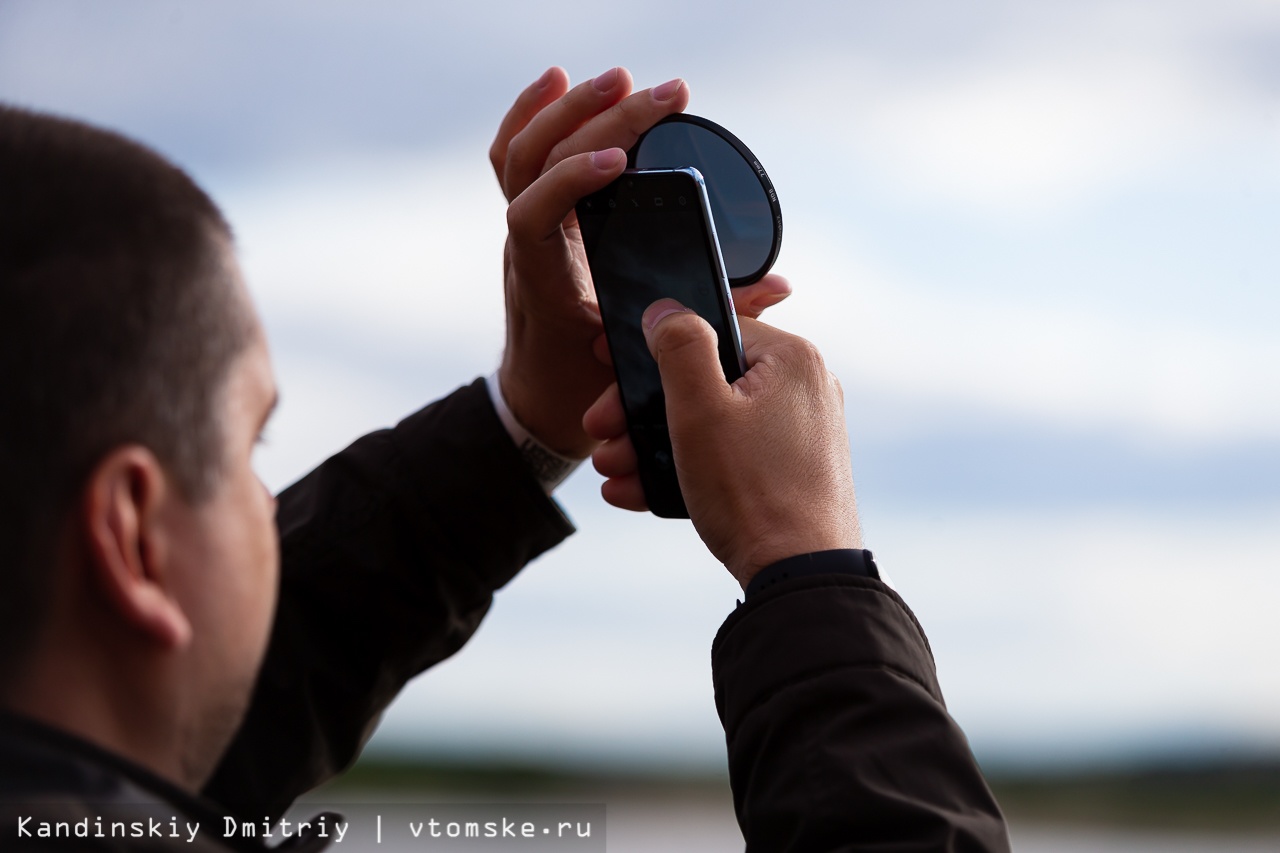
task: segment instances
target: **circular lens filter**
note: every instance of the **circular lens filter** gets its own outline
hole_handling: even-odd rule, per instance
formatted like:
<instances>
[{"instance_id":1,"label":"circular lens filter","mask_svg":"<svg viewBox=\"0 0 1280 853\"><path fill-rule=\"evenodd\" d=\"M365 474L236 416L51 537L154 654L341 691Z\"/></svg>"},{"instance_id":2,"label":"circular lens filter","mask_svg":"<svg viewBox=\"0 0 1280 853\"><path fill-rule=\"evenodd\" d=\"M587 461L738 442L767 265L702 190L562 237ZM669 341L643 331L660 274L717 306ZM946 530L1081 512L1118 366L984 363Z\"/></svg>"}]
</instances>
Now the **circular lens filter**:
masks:
<instances>
[{"instance_id":1,"label":"circular lens filter","mask_svg":"<svg viewBox=\"0 0 1280 853\"><path fill-rule=\"evenodd\" d=\"M704 118L686 114L675 114L663 119L643 135L628 153L629 167L642 169L695 167L704 176L714 222L730 284L734 287L753 283L765 275L776 260L781 245L782 221L780 206L772 183L760 162L738 138L724 128Z\"/></svg>"}]
</instances>

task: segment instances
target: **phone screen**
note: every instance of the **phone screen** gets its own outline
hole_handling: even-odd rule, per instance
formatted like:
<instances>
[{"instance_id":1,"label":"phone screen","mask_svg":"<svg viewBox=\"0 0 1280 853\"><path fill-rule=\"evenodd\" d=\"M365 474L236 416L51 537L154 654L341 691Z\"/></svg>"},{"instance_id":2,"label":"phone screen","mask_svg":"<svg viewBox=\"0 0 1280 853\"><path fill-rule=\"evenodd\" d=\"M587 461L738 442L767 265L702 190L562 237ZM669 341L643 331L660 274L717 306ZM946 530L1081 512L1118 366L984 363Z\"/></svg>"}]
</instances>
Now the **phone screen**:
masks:
<instances>
[{"instance_id":1,"label":"phone screen","mask_svg":"<svg viewBox=\"0 0 1280 853\"><path fill-rule=\"evenodd\" d=\"M641 481L646 481L646 461L651 465L645 490L652 510L662 515L650 485L667 467L674 482L660 374L646 344L641 325L642 312L658 298L672 297L707 320L717 333L721 366L728 383L740 377L744 369L739 333L704 190L696 170L629 171L604 190L582 200L576 209L632 438L641 461Z\"/></svg>"}]
</instances>

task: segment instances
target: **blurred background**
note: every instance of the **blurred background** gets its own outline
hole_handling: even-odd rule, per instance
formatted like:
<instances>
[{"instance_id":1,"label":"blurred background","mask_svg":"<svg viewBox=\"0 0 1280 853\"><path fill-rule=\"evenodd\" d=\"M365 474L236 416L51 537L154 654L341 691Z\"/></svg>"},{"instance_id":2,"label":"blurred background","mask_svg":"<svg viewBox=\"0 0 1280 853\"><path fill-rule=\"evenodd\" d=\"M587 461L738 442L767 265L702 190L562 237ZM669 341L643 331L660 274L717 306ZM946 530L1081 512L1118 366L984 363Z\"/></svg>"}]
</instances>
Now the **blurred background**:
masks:
<instances>
[{"instance_id":1,"label":"blurred background","mask_svg":"<svg viewBox=\"0 0 1280 853\"><path fill-rule=\"evenodd\" d=\"M791 278L796 294L768 318L817 342L844 386L865 539L928 631L949 705L999 789L1025 850L1272 850L1280 833L1280 128L1280 5L1273 0L1008 2L577 3L253 2L186 3L0 0L0 100L86 119L147 142L189 170L226 210L269 335L284 400L258 464L270 486L283 487L342 445L497 367L503 340L501 275L505 204L485 158L489 141L515 94L555 63L577 82L624 64L642 88L682 75L693 91L690 109L734 130L770 169L787 225L777 270ZM558 494L581 532L505 588L472 644L411 686L387 714L355 778L361 784L518 797L538 786L610 803L610 849L741 849L724 784L724 747L710 692L709 642L741 593L686 524L609 509L588 464Z\"/></svg>"}]
</instances>

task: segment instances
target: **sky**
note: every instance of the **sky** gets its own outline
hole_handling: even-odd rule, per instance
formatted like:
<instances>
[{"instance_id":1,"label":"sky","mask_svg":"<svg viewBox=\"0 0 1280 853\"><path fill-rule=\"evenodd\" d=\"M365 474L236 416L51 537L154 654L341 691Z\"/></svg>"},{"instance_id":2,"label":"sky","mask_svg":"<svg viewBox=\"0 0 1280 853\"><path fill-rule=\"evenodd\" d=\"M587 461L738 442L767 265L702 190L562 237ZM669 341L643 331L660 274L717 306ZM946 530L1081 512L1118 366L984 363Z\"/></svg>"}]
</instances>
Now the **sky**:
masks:
<instances>
[{"instance_id":1,"label":"sky","mask_svg":"<svg viewBox=\"0 0 1280 853\"><path fill-rule=\"evenodd\" d=\"M767 320L814 340L843 384L865 540L928 631L948 704L985 762L1114 760L1161 751L1280 750L1280 370L1280 6L1272 2L648 3L643 12L566 3L234 2L189 4L0 0L0 100L84 118L147 142L188 169L226 210L271 341L284 401L257 463L269 485L282 488L336 449L495 368L501 353L504 203L486 160L488 143L515 94L555 63L579 82L622 63L643 87L683 75L693 92L689 110L729 127L761 157L779 193L786 227L777 270L796 290ZM594 763L720 766L724 748L710 693L709 642L741 592L685 524L611 509L598 497L599 477L586 465L557 494L580 532L500 592L487 622L465 650L413 684L389 711L372 747Z\"/></svg>"}]
</instances>

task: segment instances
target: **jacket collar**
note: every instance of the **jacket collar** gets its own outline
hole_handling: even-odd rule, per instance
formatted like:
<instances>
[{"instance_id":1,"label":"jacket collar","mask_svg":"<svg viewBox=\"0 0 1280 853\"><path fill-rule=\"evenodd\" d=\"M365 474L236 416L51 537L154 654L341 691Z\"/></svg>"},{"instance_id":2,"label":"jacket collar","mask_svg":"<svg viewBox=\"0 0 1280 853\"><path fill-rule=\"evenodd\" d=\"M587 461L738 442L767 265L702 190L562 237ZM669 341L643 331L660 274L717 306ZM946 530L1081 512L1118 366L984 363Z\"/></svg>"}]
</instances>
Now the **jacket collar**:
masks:
<instances>
[{"instance_id":1,"label":"jacket collar","mask_svg":"<svg viewBox=\"0 0 1280 853\"><path fill-rule=\"evenodd\" d=\"M79 737L19 714L0 709L0 805L74 800L104 810L121 806L164 805L171 809L177 820L198 823L203 831L220 836L226 819L232 816L212 801L189 792L130 760ZM228 850L260 852L269 849L256 839L219 837L218 841Z\"/></svg>"}]
</instances>

